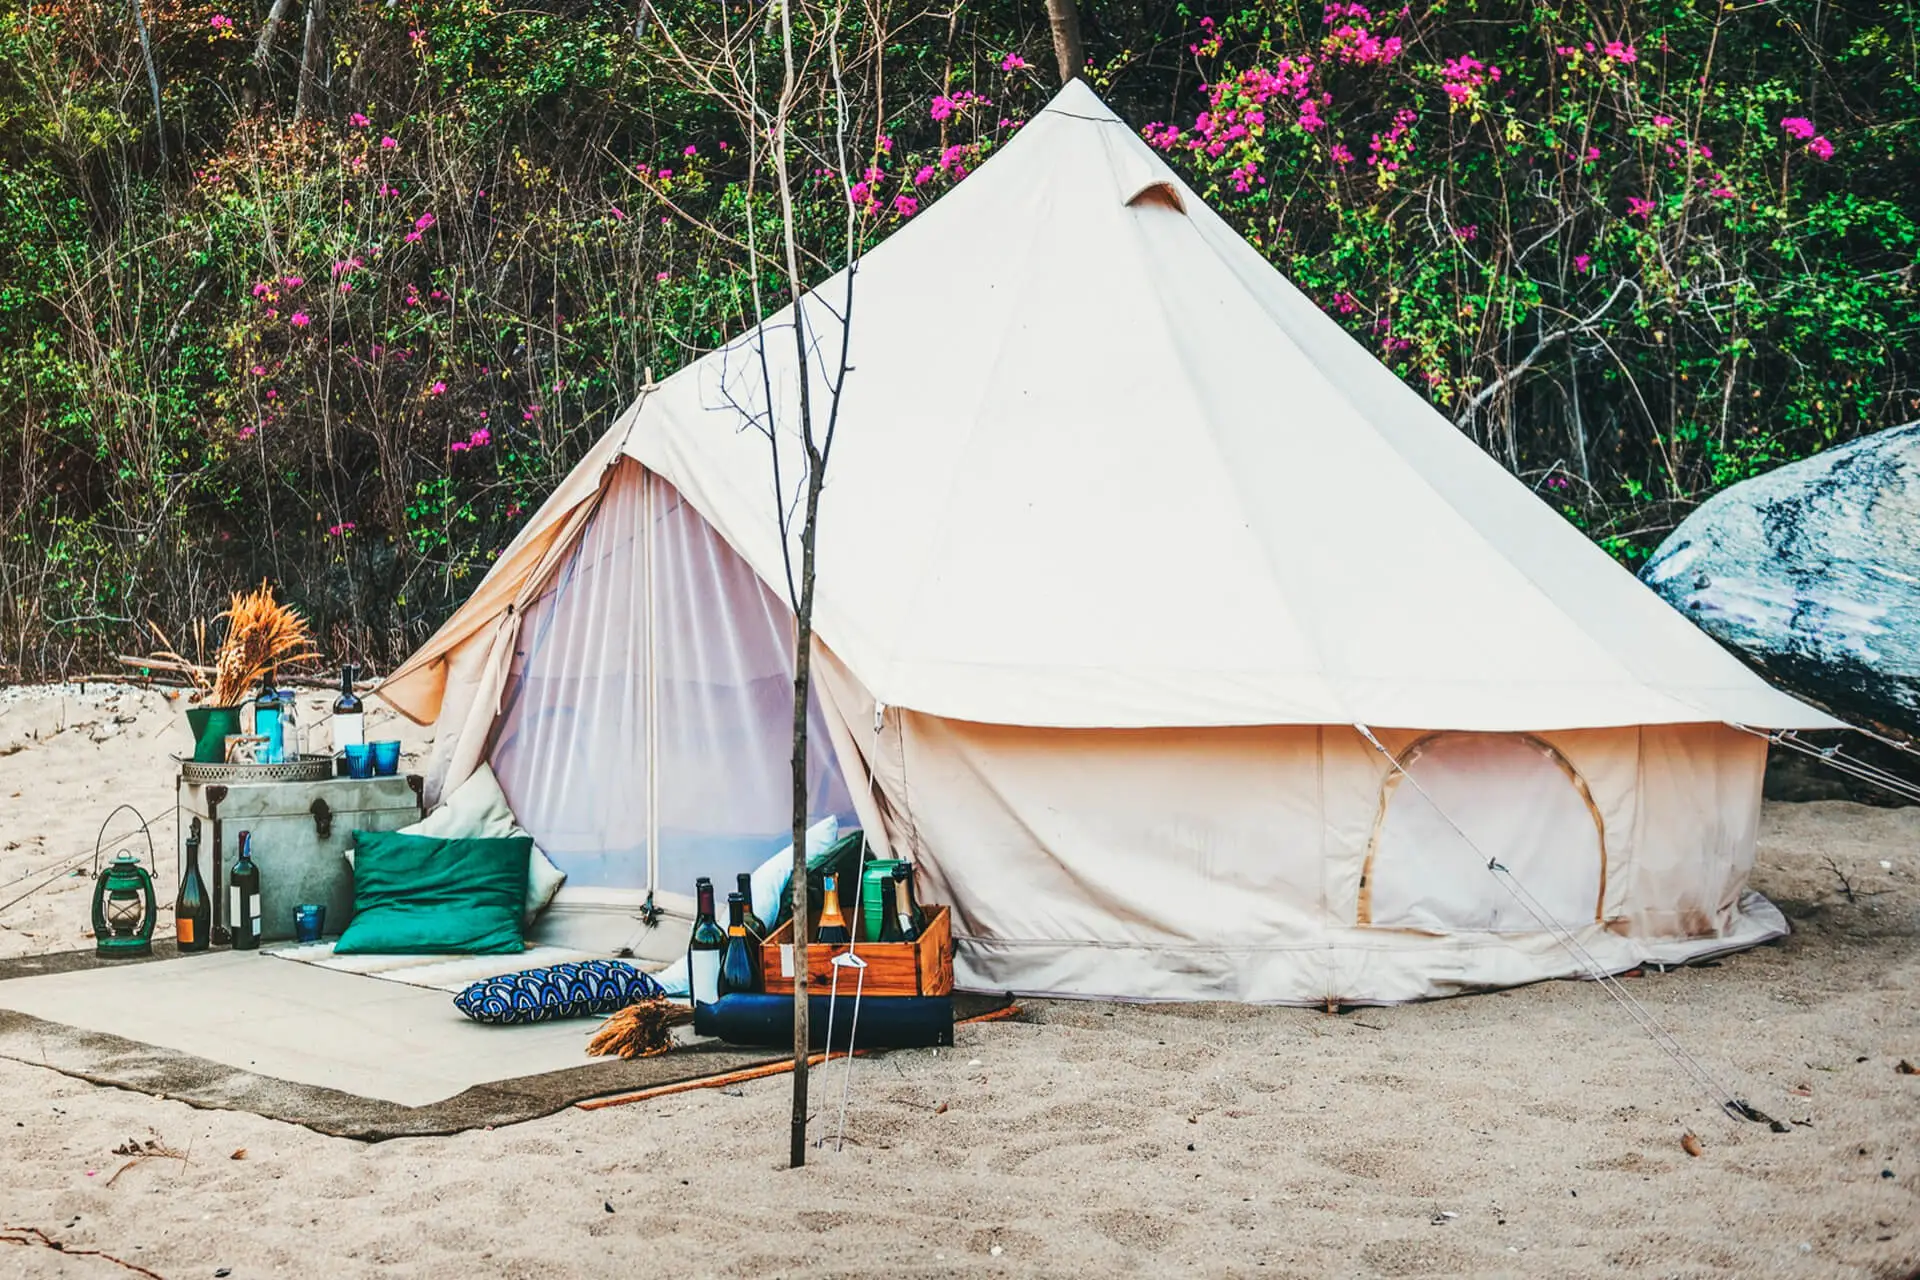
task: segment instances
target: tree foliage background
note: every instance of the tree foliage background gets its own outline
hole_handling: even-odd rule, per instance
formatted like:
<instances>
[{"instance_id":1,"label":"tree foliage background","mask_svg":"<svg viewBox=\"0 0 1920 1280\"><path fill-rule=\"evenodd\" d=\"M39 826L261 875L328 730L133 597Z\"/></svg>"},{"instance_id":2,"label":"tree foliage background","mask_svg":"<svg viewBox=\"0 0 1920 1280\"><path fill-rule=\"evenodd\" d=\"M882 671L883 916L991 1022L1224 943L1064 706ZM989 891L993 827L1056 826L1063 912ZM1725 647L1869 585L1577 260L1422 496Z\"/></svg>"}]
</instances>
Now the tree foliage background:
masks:
<instances>
[{"instance_id":1,"label":"tree foliage background","mask_svg":"<svg viewBox=\"0 0 1920 1280\"><path fill-rule=\"evenodd\" d=\"M411 649L465 595L532 508L653 372L663 377L743 325L747 221L771 216L722 114L670 72L661 33L728 20L710 0L545 0L507 10L485 1L0 0L0 675L77 672L137 645L150 619L178 638L237 585L268 577L312 616L329 650L385 665ZM1396 8L1267 0L1243 8L1097 0L1082 7L1091 83L1294 281L1540 495L1629 564L1716 488L1920 412L1920 1L1422 0ZM825 229L854 201L873 241L898 228L1010 137L1056 88L1044 5L998 1L937 9L873 0L857 14L884 55L855 68L866 170L854 189L816 173L805 213Z\"/></svg>"}]
</instances>

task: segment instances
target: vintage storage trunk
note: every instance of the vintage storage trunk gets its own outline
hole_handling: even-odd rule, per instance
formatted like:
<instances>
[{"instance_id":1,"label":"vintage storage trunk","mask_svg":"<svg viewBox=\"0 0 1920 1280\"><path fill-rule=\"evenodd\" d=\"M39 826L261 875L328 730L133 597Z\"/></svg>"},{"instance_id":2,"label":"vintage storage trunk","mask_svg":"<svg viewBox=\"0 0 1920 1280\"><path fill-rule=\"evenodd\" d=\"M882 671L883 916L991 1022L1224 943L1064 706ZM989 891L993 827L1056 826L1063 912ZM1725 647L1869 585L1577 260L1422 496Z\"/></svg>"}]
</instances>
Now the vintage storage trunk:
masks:
<instances>
[{"instance_id":1,"label":"vintage storage trunk","mask_svg":"<svg viewBox=\"0 0 1920 1280\"><path fill-rule=\"evenodd\" d=\"M948 996L953 989L952 944L948 909L945 905L925 904L926 927L920 938L911 943L884 943L859 940L851 947L813 944L806 947L810 991L825 995L833 981L832 958L850 949L867 963L863 996ZM762 943L763 985L768 994L792 994L795 970L792 921L786 921ZM842 975L842 993L850 993L855 974Z\"/></svg>"},{"instance_id":2,"label":"vintage storage trunk","mask_svg":"<svg viewBox=\"0 0 1920 1280\"><path fill-rule=\"evenodd\" d=\"M339 777L315 781L192 781L184 771L177 781L178 868L184 870L185 838L195 816L201 820L200 872L213 897L213 941L220 946L230 942L226 877L238 855L238 833L251 831L254 862L260 869L262 936L268 942L293 938L292 908L306 902L326 905L325 935L336 936L353 916L352 871L344 856L355 830L388 831L409 825L423 818L422 780L417 774L357 780Z\"/></svg>"}]
</instances>

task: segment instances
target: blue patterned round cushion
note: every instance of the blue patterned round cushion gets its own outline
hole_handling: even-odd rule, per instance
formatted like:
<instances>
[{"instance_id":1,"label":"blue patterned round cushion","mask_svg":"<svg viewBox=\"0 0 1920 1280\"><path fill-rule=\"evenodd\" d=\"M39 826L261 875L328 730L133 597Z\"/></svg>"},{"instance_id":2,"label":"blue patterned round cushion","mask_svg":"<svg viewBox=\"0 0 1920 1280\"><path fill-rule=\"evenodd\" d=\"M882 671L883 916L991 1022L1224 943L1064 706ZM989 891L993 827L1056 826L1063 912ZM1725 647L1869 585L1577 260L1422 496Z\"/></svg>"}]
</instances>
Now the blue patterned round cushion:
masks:
<instances>
[{"instance_id":1,"label":"blue patterned round cushion","mask_svg":"<svg viewBox=\"0 0 1920 1280\"><path fill-rule=\"evenodd\" d=\"M533 969L475 982L454 997L455 1007L474 1021L493 1024L528 1024L552 1019L609 1014L641 1000L663 994L661 986L649 975L617 960L594 960Z\"/></svg>"}]
</instances>

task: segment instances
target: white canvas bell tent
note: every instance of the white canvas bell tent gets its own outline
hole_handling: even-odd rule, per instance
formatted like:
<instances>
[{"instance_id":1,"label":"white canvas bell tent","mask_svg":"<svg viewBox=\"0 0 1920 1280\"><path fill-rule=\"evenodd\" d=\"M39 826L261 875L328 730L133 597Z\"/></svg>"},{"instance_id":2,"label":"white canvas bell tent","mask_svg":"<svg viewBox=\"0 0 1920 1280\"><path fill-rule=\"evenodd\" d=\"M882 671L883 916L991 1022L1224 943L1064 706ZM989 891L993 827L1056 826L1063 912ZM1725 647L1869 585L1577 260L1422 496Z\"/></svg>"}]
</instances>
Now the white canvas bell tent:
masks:
<instances>
[{"instance_id":1,"label":"white canvas bell tent","mask_svg":"<svg viewBox=\"0 0 1920 1280\"><path fill-rule=\"evenodd\" d=\"M1075 82L971 177L861 260L854 287L847 379L821 513L817 604L818 812L860 821L878 853L916 859L928 898L952 905L962 987L1156 1000L1394 1001L1581 972L1560 928L1610 969L1749 945L1785 928L1777 911L1744 889L1754 852L1766 742L1733 726L1825 728L1831 720L1763 683L1540 502L1281 277L1085 87ZM786 843L790 621L768 443L742 416L762 413L761 341L787 449L799 371L785 314L643 393L517 538L467 604L381 691L414 719L438 722L439 786L490 760L523 821L571 876L561 901L614 911L647 889L683 912L695 873L727 876ZM846 297L838 276L806 304L822 345L812 372L818 404L840 340L825 307ZM685 931L654 930L669 952Z\"/></svg>"}]
</instances>

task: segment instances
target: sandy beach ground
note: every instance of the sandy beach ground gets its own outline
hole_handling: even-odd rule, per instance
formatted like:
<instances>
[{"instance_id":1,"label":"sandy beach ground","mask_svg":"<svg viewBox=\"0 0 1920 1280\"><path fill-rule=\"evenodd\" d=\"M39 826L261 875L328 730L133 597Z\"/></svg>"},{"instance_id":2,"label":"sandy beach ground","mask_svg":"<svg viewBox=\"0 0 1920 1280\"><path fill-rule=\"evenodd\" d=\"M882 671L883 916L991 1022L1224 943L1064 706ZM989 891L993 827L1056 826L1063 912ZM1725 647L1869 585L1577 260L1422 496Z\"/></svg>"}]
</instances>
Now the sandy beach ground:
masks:
<instances>
[{"instance_id":1,"label":"sandy beach ground","mask_svg":"<svg viewBox=\"0 0 1920 1280\"><path fill-rule=\"evenodd\" d=\"M1920 1265L1920 1077L1897 1070L1920 1057L1920 812L1826 802L1768 807L1755 882L1794 922L1792 938L1705 967L1628 979L1629 987L1708 1070L1791 1128L1785 1135L1723 1117L1597 984L1576 982L1340 1016L1293 1009L1024 1002L1025 1020L963 1028L954 1050L901 1052L856 1064L845 1151L818 1151L806 1171L784 1170L789 1084L784 1078L442 1138L358 1144L242 1113L207 1112L0 1059L0 1241L38 1230L72 1250L96 1249L170 1279L219 1276L1016 1275L1903 1277ZM156 692L92 689L0 691L0 885L1 904L83 849L116 802L165 818L156 843L171 850L171 752L185 746L177 704ZM0 957L83 947L88 880L62 877L0 914ZM124 1277L135 1273L99 1257L0 1242L0 1276ZM111 1152L130 1139L154 1139L188 1157L133 1162ZM816 1073L816 1095L840 1096L840 1063Z\"/></svg>"}]
</instances>

